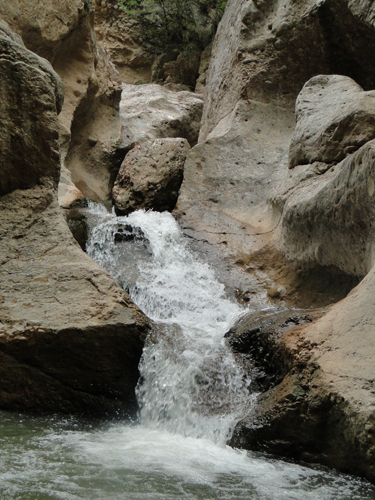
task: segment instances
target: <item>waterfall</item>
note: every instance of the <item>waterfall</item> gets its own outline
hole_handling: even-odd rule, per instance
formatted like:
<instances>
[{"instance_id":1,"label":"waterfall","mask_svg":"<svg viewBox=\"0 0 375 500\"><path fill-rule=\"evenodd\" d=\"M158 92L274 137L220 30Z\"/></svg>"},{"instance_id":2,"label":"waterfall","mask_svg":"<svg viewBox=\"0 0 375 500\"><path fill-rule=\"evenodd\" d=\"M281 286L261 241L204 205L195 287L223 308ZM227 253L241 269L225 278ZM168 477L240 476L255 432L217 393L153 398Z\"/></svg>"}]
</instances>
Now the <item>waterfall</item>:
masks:
<instances>
[{"instance_id":1,"label":"waterfall","mask_svg":"<svg viewBox=\"0 0 375 500\"><path fill-rule=\"evenodd\" d=\"M229 439L235 422L248 410L252 400L248 390L249 381L245 373L236 363L232 353L225 344L224 335L234 320L245 311L225 296L224 286L218 282L211 268L192 253L178 225L170 213L137 211L126 217L117 217L94 208L96 216L103 219L93 228L87 247L88 254L108 271L129 293L134 302L155 322L155 326L146 344L140 365L141 378L137 388L137 396L140 408L140 423L151 429L161 429L191 437L204 437L222 445Z\"/></svg>"}]
</instances>

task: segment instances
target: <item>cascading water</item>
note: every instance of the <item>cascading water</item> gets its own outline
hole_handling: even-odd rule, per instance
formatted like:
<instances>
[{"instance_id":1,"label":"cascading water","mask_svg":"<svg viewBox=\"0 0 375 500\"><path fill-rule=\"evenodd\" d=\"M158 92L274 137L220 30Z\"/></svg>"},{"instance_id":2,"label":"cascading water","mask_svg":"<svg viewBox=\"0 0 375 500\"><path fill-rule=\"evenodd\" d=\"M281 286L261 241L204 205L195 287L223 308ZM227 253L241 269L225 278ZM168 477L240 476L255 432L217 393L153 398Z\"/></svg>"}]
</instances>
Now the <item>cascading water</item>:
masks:
<instances>
[{"instance_id":1,"label":"cascading water","mask_svg":"<svg viewBox=\"0 0 375 500\"><path fill-rule=\"evenodd\" d=\"M138 304L155 322L156 326L146 346L141 364L141 380L137 391L141 409L139 422L101 422L59 417L36 417L0 412L0 500L286 500L375 500L375 488L364 481L320 468L315 468L288 463L258 454L236 450L224 445L236 420L251 402L247 387L248 381L224 345L223 336L230 323L243 312L239 307L225 298L223 286L218 283L209 267L191 253L171 215L139 212L126 217L115 217L98 206L92 206L87 213L94 223L88 252L118 280Z\"/></svg>"},{"instance_id":2,"label":"cascading water","mask_svg":"<svg viewBox=\"0 0 375 500\"><path fill-rule=\"evenodd\" d=\"M209 266L196 258L190 251L175 220L168 212L161 213L138 211L127 217L108 216L92 230L87 249L88 254L105 268L127 288L133 300L158 325L145 348L140 367L141 379L137 392L140 409L140 422L150 428L164 429L186 436L208 438L223 445L230 436L233 425L251 401L248 389L248 380L224 342L224 335L233 320L243 313L239 306L225 298L223 285L218 282ZM143 258L138 264L138 275L134 282L134 249L139 254L143 245ZM123 282L129 274L131 278L128 283Z\"/></svg>"}]
</instances>

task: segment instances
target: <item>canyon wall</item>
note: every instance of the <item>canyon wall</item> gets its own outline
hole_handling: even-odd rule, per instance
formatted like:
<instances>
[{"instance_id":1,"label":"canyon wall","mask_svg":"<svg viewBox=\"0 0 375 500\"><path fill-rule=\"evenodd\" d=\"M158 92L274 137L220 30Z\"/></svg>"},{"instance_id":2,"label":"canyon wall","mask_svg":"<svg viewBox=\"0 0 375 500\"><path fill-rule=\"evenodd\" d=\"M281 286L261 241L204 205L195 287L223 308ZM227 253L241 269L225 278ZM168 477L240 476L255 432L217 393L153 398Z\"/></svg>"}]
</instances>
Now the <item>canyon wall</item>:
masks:
<instances>
[{"instance_id":1,"label":"canyon wall","mask_svg":"<svg viewBox=\"0 0 375 500\"><path fill-rule=\"evenodd\" d=\"M2 171L0 207L0 283L0 408L13 410L78 412L107 414L128 411L135 406L134 390L138 379L138 365L149 324L147 319L112 278L83 252L70 233L62 211L57 202L57 189L60 171L59 130L58 114L63 106L63 83L48 61L25 48L21 39L3 22L0 26L1 63L0 88L2 97L0 118L1 138L0 162Z\"/></svg>"},{"instance_id":2,"label":"canyon wall","mask_svg":"<svg viewBox=\"0 0 375 500\"><path fill-rule=\"evenodd\" d=\"M243 344L241 355L253 355L258 344L262 366L270 377L253 411L238 424L232 441L234 445L320 462L374 479L374 437L375 401L373 389L375 352L373 342L375 310L373 302L374 248L373 215L374 173L374 106L375 66L372 54L375 42L375 9L372 2L337 0L290 2L286 1L230 0L215 39L207 82L199 142L188 154L176 214L199 252L215 256L218 273L231 290L254 309L272 306L271 318L249 314L248 324L235 327L228 337L239 335ZM315 312L305 311L302 316L310 314L308 321L299 321L295 306L320 308ZM278 320L279 311L288 306L292 308L283 320ZM335 306L326 307L341 299Z\"/></svg>"}]
</instances>

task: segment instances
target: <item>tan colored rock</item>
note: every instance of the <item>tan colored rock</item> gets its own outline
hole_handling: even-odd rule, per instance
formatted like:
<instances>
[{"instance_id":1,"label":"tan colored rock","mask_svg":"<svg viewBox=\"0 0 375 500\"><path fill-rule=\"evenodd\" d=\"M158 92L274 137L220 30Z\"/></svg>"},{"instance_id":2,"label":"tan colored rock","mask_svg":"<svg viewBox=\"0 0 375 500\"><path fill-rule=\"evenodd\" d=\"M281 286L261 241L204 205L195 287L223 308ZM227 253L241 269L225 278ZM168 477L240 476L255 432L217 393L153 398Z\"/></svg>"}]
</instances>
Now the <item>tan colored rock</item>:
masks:
<instances>
[{"instance_id":1,"label":"tan colored rock","mask_svg":"<svg viewBox=\"0 0 375 500\"><path fill-rule=\"evenodd\" d=\"M63 208L68 208L74 205L78 202L83 199L83 194L75 185L72 181L71 172L64 166L62 166L60 176L58 187L58 195L59 205Z\"/></svg>"},{"instance_id":2,"label":"tan colored rock","mask_svg":"<svg viewBox=\"0 0 375 500\"><path fill-rule=\"evenodd\" d=\"M299 92L307 80L318 74L343 74L352 78L366 90L373 89L375 78L375 64L371 62L375 44L373 34L375 27L373 8L370 1L350 0L337 1L331 0L317 0L287 3L277 0L266 2L247 0L232 0L228 4L218 30L214 43L209 75L207 81L207 97L203 114L200 141L203 141L224 116L231 112L240 98L262 101L284 107L292 108Z\"/></svg>"},{"instance_id":3,"label":"tan colored rock","mask_svg":"<svg viewBox=\"0 0 375 500\"><path fill-rule=\"evenodd\" d=\"M296 186L288 195L283 211L282 219L279 228L280 239L278 244L289 260L295 259L301 262L316 262L322 266L334 266L350 275L362 277L368 273L374 264L375 249L374 251L375 237L373 222L375 216L374 207L375 179L375 140L372 140L341 162L319 175L312 176ZM350 129L347 130L350 138Z\"/></svg>"},{"instance_id":4,"label":"tan colored rock","mask_svg":"<svg viewBox=\"0 0 375 500\"><path fill-rule=\"evenodd\" d=\"M120 107L120 115L122 126L122 140L121 147L127 150L131 149L136 145L150 139L166 137L178 137L185 138L192 145L196 143L198 137L203 101L200 96L188 91L174 92L156 84L140 85L129 85L124 83Z\"/></svg>"},{"instance_id":5,"label":"tan colored rock","mask_svg":"<svg viewBox=\"0 0 375 500\"><path fill-rule=\"evenodd\" d=\"M19 38L13 35L7 26L3 22L0 26L1 75L0 124L1 131L0 140L0 161L2 173L0 181L0 196L16 189L26 189L44 181L47 176L49 182L56 186L59 179L59 162L58 129L56 119L57 114L61 109L63 101L63 89L61 81L48 62L35 54L25 49ZM22 106L31 113L26 121L20 112L20 96L22 96Z\"/></svg>"},{"instance_id":6,"label":"tan colored rock","mask_svg":"<svg viewBox=\"0 0 375 500\"><path fill-rule=\"evenodd\" d=\"M172 211L175 206L182 181L184 165L187 153L190 147L186 139L179 138L173 139L169 138L147 141L136 147L128 153L121 167L113 189L113 201L118 214L125 215L137 209L152 209L158 211Z\"/></svg>"},{"instance_id":7,"label":"tan colored rock","mask_svg":"<svg viewBox=\"0 0 375 500\"><path fill-rule=\"evenodd\" d=\"M373 336L375 317L372 297L374 292L375 278L374 268L363 281L343 300L334 306L322 317L308 326L295 326L296 322L281 325L282 321L276 322L272 326L266 325L255 334L254 320L248 333L252 339L253 354L265 347L268 354L265 367L274 382L270 389L261 395L253 414L238 424L233 441L234 445L291 456L307 461L324 463L342 470L364 476L373 482L375 478L375 427L374 365L375 351Z\"/></svg>"},{"instance_id":8,"label":"tan colored rock","mask_svg":"<svg viewBox=\"0 0 375 500\"><path fill-rule=\"evenodd\" d=\"M105 53L97 43L94 31L94 14L90 2L85 0L67 0L67 2L30 0L16 0L10 3L4 0L0 0L0 14L14 31L22 36L27 48L48 59L64 83L65 93L64 106L59 117L62 160L71 172L73 183L87 196L97 199L107 199L124 154L118 147L121 129L118 114L118 106L121 91L119 75L109 61ZM95 147L89 147L86 142L90 140L95 142Z\"/></svg>"},{"instance_id":9,"label":"tan colored rock","mask_svg":"<svg viewBox=\"0 0 375 500\"><path fill-rule=\"evenodd\" d=\"M106 272L83 253L70 232L56 198L57 183L60 171L60 160L58 152L58 124L57 111L62 105L61 82L49 63L22 47L17 38L0 28L2 71L0 75L0 86L2 90L0 128L2 178L0 204L0 408L18 410L105 413L125 410L134 405L134 391L138 376L138 363L141 355L144 337L148 329L148 320L131 301L128 296ZM15 147L14 139L22 141Z\"/></svg>"},{"instance_id":10,"label":"tan colored rock","mask_svg":"<svg viewBox=\"0 0 375 500\"><path fill-rule=\"evenodd\" d=\"M307 80L320 73L336 72L349 75L365 89L374 88L375 70L370 52L375 50L375 25L370 4L366 2L337 2L333 0L285 3L277 0L269 2L231 0L228 4L214 41L207 82L199 143L188 155L180 198L177 203L178 215L188 234L201 242L202 251L209 250L225 257L229 273L221 278L239 289L240 295L253 288L255 280L264 290L278 284L273 282L272 263L264 248L281 248L287 252L286 245L282 246L279 232L284 205L299 186L325 182L323 172L329 168L326 164L306 164L288 173L286 155L294 130L293 113L296 97ZM337 142L346 148L344 155L363 145L361 133L355 130L351 136ZM252 254L256 258L258 269L242 274L242 262L250 262ZM304 256L301 265L316 265L335 259L309 260ZM368 95L356 86L358 101ZM325 271L335 280L335 270L325 267ZM291 258L297 257L294 251L286 254ZM346 102L342 94L336 101ZM233 262L239 262L239 268L235 269ZM369 132L364 140L372 138Z\"/></svg>"},{"instance_id":11,"label":"tan colored rock","mask_svg":"<svg viewBox=\"0 0 375 500\"><path fill-rule=\"evenodd\" d=\"M109 6L109 11L105 16L100 9L95 9L95 29L99 43L105 48L119 73L123 82L131 84L140 83L149 83L151 76L151 69L155 56L144 44L141 37L142 30L137 21L126 16L124 12L115 6L117 2L112 2Z\"/></svg>"},{"instance_id":12,"label":"tan colored rock","mask_svg":"<svg viewBox=\"0 0 375 500\"><path fill-rule=\"evenodd\" d=\"M296 101L296 116L297 122L290 146L289 163L289 169L297 165L313 163L315 161L329 163L340 161L350 154L354 152L367 142L375 138L375 91L364 92L362 88L350 78L338 75L319 75L311 79L305 84Z\"/></svg>"}]
</instances>

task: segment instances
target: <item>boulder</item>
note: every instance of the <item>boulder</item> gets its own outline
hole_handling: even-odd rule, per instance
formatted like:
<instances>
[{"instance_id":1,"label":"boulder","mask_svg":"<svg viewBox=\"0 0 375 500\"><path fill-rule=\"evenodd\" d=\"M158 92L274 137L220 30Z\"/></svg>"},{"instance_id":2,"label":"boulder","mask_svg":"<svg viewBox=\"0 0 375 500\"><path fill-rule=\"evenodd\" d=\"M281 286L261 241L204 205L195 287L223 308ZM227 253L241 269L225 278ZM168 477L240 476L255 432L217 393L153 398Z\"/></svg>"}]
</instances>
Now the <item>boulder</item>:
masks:
<instances>
[{"instance_id":1,"label":"boulder","mask_svg":"<svg viewBox=\"0 0 375 500\"><path fill-rule=\"evenodd\" d=\"M364 92L358 84L348 77L337 75L319 75L311 79L306 83L298 96L296 103L296 116L297 124L291 141L289 157L289 168L293 168L297 165L313 163L315 161L330 163L341 161L347 156L375 137L375 91Z\"/></svg>"},{"instance_id":2,"label":"boulder","mask_svg":"<svg viewBox=\"0 0 375 500\"><path fill-rule=\"evenodd\" d=\"M238 423L232 439L232 445L291 457L310 462L319 462L346 472L354 473L366 477L371 481L375 481L375 428L374 363L375 349L373 341L374 319L373 295L375 283L375 268L368 275L345 299L333 306L322 316L323 310L314 312L306 311L302 316L296 311L289 311L290 319L286 319L288 312L272 314L265 318L255 317L246 324L239 325L238 335L231 331L232 344L247 352L246 341L251 345L252 354L257 362L261 362L261 354L265 351L263 368L266 372L267 388L260 394L251 414Z\"/></svg>"},{"instance_id":3,"label":"boulder","mask_svg":"<svg viewBox=\"0 0 375 500\"><path fill-rule=\"evenodd\" d=\"M12 410L25 410L54 412L113 413L134 407L134 391L138 378L138 365L149 324L147 319L112 278L83 252L72 236L57 201L56 191L60 170L57 112L62 104L61 81L48 62L22 47L17 38L0 28L2 71L0 75L0 87L2 91L0 124L2 177L0 203L0 408Z\"/></svg>"},{"instance_id":4,"label":"boulder","mask_svg":"<svg viewBox=\"0 0 375 500\"><path fill-rule=\"evenodd\" d=\"M84 195L96 199L107 199L119 168L125 154L119 147L121 130L118 108L121 95L120 77L102 48L97 44L94 28L94 14L92 3L87 0L68 0L64 2L51 2L47 0L17 0L10 2L0 0L0 15L9 25L12 30L23 38L26 47L49 61L64 83L65 97L63 108L59 116L60 134L60 144L63 163L71 172L72 181Z\"/></svg>"},{"instance_id":5,"label":"boulder","mask_svg":"<svg viewBox=\"0 0 375 500\"><path fill-rule=\"evenodd\" d=\"M142 208L160 211L172 211L176 203L183 176L183 170L187 152L190 148L186 139L178 138L167 138L147 141L136 147L127 154L117 177L113 190L113 200L117 213L126 215L132 211Z\"/></svg>"},{"instance_id":6,"label":"boulder","mask_svg":"<svg viewBox=\"0 0 375 500\"><path fill-rule=\"evenodd\" d=\"M338 164L326 170L327 166L318 175L322 164L315 165L317 174L307 179L289 192L283 210L281 222L278 229L279 237L278 245L289 260L297 260L301 262L315 262L322 266L334 266L350 275L364 277L374 265L374 256L375 234L373 224L375 215L374 206L375 180L375 139L368 142L357 151ZM352 137L350 128L348 128L349 137Z\"/></svg>"},{"instance_id":7,"label":"boulder","mask_svg":"<svg viewBox=\"0 0 375 500\"><path fill-rule=\"evenodd\" d=\"M121 147L128 150L149 139L168 137L178 137L185 138L191 146L196 143L198 136L203 103L202 97L191 92L186 91L174 92L155 84L137 85L124 84L122 94L120 106L120 115L122 126L122 140Z\"/></svg>"}]
</instances>

